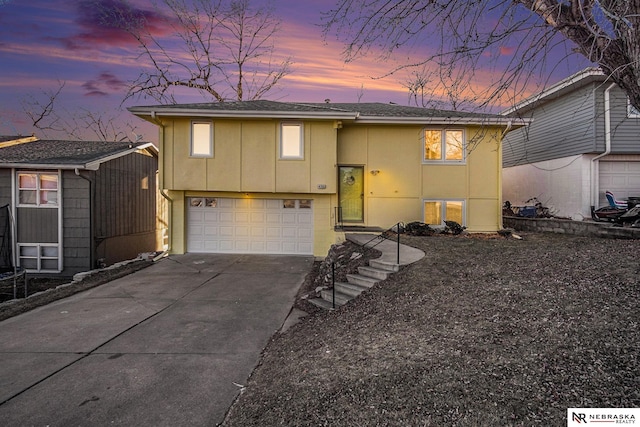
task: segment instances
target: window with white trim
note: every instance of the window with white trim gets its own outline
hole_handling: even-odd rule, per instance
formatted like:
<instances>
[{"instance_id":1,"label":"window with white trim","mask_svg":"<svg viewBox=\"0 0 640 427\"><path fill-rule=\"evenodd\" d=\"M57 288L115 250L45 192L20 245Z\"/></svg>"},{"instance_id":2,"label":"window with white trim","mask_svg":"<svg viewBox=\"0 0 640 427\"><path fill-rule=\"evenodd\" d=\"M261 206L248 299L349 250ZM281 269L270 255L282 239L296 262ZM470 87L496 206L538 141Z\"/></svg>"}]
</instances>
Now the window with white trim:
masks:
<instances>
[{"instance_id":1,"label":"window with white trim","mask_svg":"<svg viewBox=\"0 0 640 427\"><path fill-rule=\"evenodd\" d=\"M60 272L59 261L59 246L56 244L18 244L19 261L20 267L27 271L38 272Z\"/></svg>"},{"instance_id":2,"label":"window with white trim","mask_svg":"<svg viewBox=\"0 0 640 427\"><path fill-rule=\"evenodd\" d=\"M206 121L193 121L191 124L191 157L214 157L213 134L213 123Z\"/></svg>"},{"instance_id":3,"label":"window with white trim","mask_svg":"<svg viewBox=\"0 0 640 427\"><path fill-rule=\"evenodd\" d=\"M17 174L18 186L18 206L41 207L57 207L59 203L59 183L58 174L33 172L25 173L20 172Z\"/></svg>"},{"instance_id":4,"label":"window with white trim","mask_svg":"<svg viewBox=\"0 0 640 427\"><path fill-rule=\"evenodd\" d=\"M465 135L463 130L457 129L425 129L423 137L424 141L424 153L423 162L447 162L460 163L465 161Z\"/></svg>"},{"instance_id":5,"label":"window with white trim","mask_svg":"<svg viewBox=\"0 0 640 427\"><path fill-rule=\"evenodd\" d=\"M465 202L462 200L424 200L424 220L423 222L429 225L443 225L445 220L448 221L454 221L461 225L465 225Z\"/></svg>"},{"instance_id":6,"label":"window with white trim","mask_svg":"<svg viewBox=\"0 0 640 427\"><path fill-rule=\"evenodd\" d=\"M628 103L627 116L630 118L640 118L640 112L637 108L632 105L629 98L627 98Z\"/></svg>"},{"instance_id":7,"label":"window with white trim","mask_svg":"<svg viewBox=\"0 0 640 427\"><path fill-rule=\"evenodd\" d=\"M291 159L295 160L304 159L304 149L303 126L301 123L281 123L280 134L280 159Z\"/></svg>"}]
</instances>

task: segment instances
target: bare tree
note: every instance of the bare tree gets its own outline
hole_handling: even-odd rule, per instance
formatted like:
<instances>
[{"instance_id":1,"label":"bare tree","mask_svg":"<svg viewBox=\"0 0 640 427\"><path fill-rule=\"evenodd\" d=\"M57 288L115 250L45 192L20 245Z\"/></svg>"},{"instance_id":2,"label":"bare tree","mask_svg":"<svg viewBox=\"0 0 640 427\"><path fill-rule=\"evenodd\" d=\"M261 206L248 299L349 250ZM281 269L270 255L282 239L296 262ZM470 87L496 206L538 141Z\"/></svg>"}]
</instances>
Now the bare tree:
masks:
<instances>
[{"instance_id":1,"label":"bare tree","mask_svg":"<svg viewBox=\"0 0 640 427\"><path fill-rule=\"evenodd\" d=\"M626 92L632 105L640 109L640 0L507 0L485 1L446 0L339 0L336 7L324 15L325 36L335 33L346 45L345 53L347 60L352 60L373 48L382 50L384 56L421 44L421 55L390 71L395 72L402 68L414 66L426 66L420 77L433 80L442 72L465 80L482 79L481 71L488 68L494 75L483 94L476 93L479 106L486 106L497 101L504 104L505 97L517 98L536 72L541 77L562 62L551 57L550 52L562 51L566 58L577 52L589 61L598 64L606 74Z\"/></svg>"},{"instance_id":2,"label":"bare tree","mask_svg":"<svg viewBox=\"0 0 640 427\"><path fill-rule=\"evenodd\" d=\"M77 140L90 139L104 141L130 141L137 138L135 134L137 127L129 122L122 120L112 113L100 113L84 108L79 108L71 111L59 105L66 82L60 82L55 90L45 91L38 95L28 95L22 102L23 110L37 134L47 138L59 138Z\"/></svg>"},{"instance_id":3,"label":"bare tree","mask_svg":"<svg viewBox=\"0 0 640 427\"><path fill-rule=\"evenodd\" d=\"M171 28L173 39L165 39L153 34L152 28L145 14L135 9L123 0L114 7L112 3L101 11L105 23L125 30L137 40L141 52L140 57L148 65L130 87L127 97L150 97L161 103L175 103L176 91L183 89L200 92L205 98L221 102L228 100L254 100L260 98L273 89L282 78L288 74L291 62L289 58L276 59L274 39L280 27L280 21L275 17L271 5L254 9L249 0L160 0L155 17L163 17L167 26Z\"/></svg>"}]
</instances>

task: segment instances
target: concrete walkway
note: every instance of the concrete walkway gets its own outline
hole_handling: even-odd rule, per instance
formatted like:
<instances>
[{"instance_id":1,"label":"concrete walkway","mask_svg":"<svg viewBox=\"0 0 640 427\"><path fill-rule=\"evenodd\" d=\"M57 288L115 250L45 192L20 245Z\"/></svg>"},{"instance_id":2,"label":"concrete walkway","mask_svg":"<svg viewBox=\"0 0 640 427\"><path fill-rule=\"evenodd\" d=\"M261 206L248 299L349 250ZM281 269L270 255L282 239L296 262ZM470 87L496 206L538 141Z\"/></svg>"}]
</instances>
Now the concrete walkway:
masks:
<instances>
[{"instance_id":1,"label":"concrete walkway","mask_svg":"<svg viewBox=\"0 0 640 427\"><path fill-rule=\"evenodd\" d=\"M290 311L297 291L313 264L313 257L238 255L208 255L188 254L166 258L143 270L93 289L0 322L0 418L2 426L92 426L111 425L142 426L212 426L222 422L225 413L248 379L269 339L282 325Z\"/></svg>"},{"instance_id":2,"label":"concrete walkway","mask_svg":"<svg viewBox=\"0 0 640 427\"><path fill-rule=\"evenodd\" d=\"M419 249L402 244L402 236L398 247L397 242L389 239L381 240L375 239L376 235L367 234L346 233L346 239L361 245L365 245L368 247L374 247L383 254L375 260L385 263L392 264L396 264L400 266L411 264L418 261L424 257L425 253ZM398 260L398 248L399 250L399 263Z\"/></svg>"}]
</instances>

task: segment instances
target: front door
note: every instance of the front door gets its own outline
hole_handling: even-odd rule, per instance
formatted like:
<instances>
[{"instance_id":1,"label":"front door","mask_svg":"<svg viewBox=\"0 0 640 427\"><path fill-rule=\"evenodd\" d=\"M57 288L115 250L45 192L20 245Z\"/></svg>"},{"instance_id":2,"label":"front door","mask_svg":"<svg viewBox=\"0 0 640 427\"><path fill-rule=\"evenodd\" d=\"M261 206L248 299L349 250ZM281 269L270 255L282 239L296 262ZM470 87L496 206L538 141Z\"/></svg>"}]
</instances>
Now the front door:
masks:
<instances>
[{"instance_id":1,"label":"front door","mask_svg":"<svg viewBox=\"0 0 640 427\"><path fill-rule=\"evenodd\" d=\"M339 166L339 204L342 216L341 218L342 222L364 222L364 166Z\"/></svg>"}]
</instances>

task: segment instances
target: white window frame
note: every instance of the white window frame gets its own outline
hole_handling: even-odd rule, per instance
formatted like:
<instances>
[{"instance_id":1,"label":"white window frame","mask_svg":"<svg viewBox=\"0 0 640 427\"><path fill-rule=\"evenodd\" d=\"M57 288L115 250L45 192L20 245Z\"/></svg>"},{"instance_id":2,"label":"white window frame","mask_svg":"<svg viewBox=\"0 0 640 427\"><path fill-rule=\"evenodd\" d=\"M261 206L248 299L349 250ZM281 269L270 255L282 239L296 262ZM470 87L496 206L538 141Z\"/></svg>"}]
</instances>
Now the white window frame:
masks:
<instances>
[{"instance_id":1,"label":"white window frame","mask_svg":"<svg viewBox=\"0 0 640 427\"><path fill-rule=\"evenodd\" d=\"M427 128L422 129L422 148L423 152L422 163L426 164L433 163L460 164L466 164L466 146L467 148L466 134L465 130L461 128ZM447 149L446 138L447 132L461 132L462 136L462 159L452 159L450 160L446 159L446 147ZM426 144L426 131L440 131L441 144L440 147L441 157L438 159L427 159Z\"/></svg>"},{"instance_id":2,"label":"white window frame","mask_svg":"<svg viewBox=\"0 0 640 427\"><path fill-rule=\"evenodd\" d=\"M300 122L281 122L280 127L279 158L283 160L304 160L304 125ZM285 127L294 127L294 126L299 128L299 135L297 143L297 153L289 154L288 151L290 149L295 151L295 147L296 141L293 141L285 145L285 136L289 133L284 131Z\"/></svg>"},{"instance_id":3,"label":"white window frame","mask_svg":"<svg viewBox=\"0 0 640 427\"><path fill-rule=\"evenodd\" d=\"M58 273L62 271L61 260L61 245L57 243L52 243L48 244L42 243L18 243L18 252L17 257L19 266L28 272L47 273ZM42 268L43 261L55 261L56 267L55 269L49 268L48 269ZM24 265L24 260L27 259L36 260L36 268L29 268ZM23 255L23 248L34 248L36 253L33 255ZM58 255L54 256L45 254L46 248L55 248Z\"/></svg>"},{"instance_id":4,"label":"white window frame","mask_svg":"<svg viewBox=\"0 0 640 427\"><path fill-rule=\"evenodd\" d=\"M627 117L630 118L640 118L640 111L639 111L631 104L630 100L631 99L627 97Z\"/></svg>"},{"instance_id":5,"label":"white window frame","mask_svg":"<svg viewBox=\"0 0 640 427\"><path fill-rule=\"evenodd\" d=\"M51 208L56 209L60 207L61 203L61 189L60 187L61 181L59 172L29 171L16 171L16 198L18 207L45 208ZM36 188L22 187L20 185L20 175L36 175ZM41 187L41 176L48 175L56 177L56 189L47 189ZM35 191L35 203L22 203L20 195L21 191ZM56 192L56 201L52 203L42 203L42 192Z\"/></svg>"},{"instance_id":6,"label":"white window frame","mask_svg":"<svg viewBox=\"0 0 640 427\"><path fill-rule=\"evenodd\" d=\"M446 216L446 203L449 202L461 203L462 215L462 223L459 225L466 226L466 201L463 199L423 199L422 204L422 217L424 222L425 218L425 207L426 203L433 202L437 202L441 203L441 210L440 215L442 219L442 224L427 224L434 226L441 226L445 225L444 221L449 220Z\"/></svg>"},{"instance_id":7,"label":"white window frame","mask_svg":"<svg viewBox=\"0 0 640 427\"><path fill-rule=\"evenodd\" d=\"M190 129L191 129L190 136L190 157L209 158L214 158L214 127L213 122L204 120L195 120L191 122ZM208 141L197 141L196 138L201 137L207 137L195 129L200 125L207 125L209 130ZM204 147L209 148L205 150Z\"/></svg>"}]
</instances>

